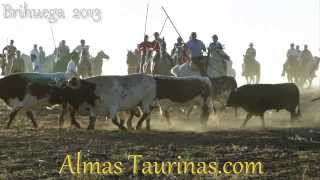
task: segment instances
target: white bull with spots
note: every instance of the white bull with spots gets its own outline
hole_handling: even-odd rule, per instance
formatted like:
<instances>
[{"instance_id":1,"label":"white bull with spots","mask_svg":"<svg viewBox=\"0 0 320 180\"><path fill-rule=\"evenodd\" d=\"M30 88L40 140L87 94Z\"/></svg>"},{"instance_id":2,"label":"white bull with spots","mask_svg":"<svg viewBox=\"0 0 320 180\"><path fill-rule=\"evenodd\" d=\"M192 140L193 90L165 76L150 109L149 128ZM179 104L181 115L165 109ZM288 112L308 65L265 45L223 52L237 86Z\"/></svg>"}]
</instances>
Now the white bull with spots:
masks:
<instances>
[{"instance_id":1,"label":"white bull with spots","mask_svg":"<svg viewBox=\"0 0 320 180\"><path fill-rule=\"evenodd\" d=\"M153 105L156 97L156 83L152 76L141 74L132 74L134 75L122 76L100 76L83 79L72 78L67 84L67 86L59 88L60 89L52 92L51 98L55 100L63 99L76 111L80 114L89 116L90 121L88 129L94 129L97 116L110 117L113 123L123 130L126 129L117 119L117 112L134 110L138 107L141 107L143 114L141 119L145 119L150 114L152 105Z\"/></svg>"}]
</instances>

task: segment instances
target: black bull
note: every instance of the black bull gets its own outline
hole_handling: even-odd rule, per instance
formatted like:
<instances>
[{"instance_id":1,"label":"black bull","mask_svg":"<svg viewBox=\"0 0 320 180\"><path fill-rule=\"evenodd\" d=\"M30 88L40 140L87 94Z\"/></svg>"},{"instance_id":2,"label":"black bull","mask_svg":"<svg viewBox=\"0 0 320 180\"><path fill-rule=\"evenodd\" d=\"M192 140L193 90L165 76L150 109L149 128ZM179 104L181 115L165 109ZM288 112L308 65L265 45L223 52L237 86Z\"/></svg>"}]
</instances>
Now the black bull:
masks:
<instances>
[{"instance_id":1,"label":"black bull","mask_svg":"<svg viewBox=\"0 0 320 180\"><path fill-rule=\"evenodd\" d=\"M300 116L300 96L298 87L292 83L285 83L283 84L266 84L246 85L239 88L231 93L227 102L227 106L236 107L242 107L247 113L246 119L242 125L243 128L249 119L254 115L260 116L262 120L263 126L265 126L264 117L264 113L265 111L274 109L278 111L284 109L290 112L291 117L291 121L296 117Z\"/></svg>"}]
</instances>

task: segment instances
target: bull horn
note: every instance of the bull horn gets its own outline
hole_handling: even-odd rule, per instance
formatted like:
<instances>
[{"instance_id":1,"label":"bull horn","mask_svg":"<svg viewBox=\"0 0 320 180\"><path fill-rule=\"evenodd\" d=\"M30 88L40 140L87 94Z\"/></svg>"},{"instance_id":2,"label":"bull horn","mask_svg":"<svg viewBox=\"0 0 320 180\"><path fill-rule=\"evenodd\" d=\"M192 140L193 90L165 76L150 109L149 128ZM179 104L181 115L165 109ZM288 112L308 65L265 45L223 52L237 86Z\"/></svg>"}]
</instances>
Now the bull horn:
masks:
<instances>
[{"instance_id":1,"label":"bull horn","mask_svg":"<svg viewBox=\"0 0 320 180\"><path fill-rule=\"evenodd\" d=\"M73 77L68 81L67 86L68 87L72 89L76 89L80 88L80 79L76 77Z\"/></svg>"}]
</instances>

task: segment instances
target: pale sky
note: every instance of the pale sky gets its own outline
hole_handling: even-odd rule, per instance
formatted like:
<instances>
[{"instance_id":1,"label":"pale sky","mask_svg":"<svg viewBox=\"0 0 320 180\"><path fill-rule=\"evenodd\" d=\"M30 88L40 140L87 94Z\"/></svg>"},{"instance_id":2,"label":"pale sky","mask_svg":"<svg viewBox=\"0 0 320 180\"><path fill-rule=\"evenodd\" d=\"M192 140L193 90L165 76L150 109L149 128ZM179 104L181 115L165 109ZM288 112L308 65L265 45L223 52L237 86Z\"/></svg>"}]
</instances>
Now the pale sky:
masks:
<instances>
[{"instance_id":1,"label":"pale sky","mask_svg":"<svg viewBox=\"0 0 320 180\"><path fill-rule=\"evenodd\" d=\"M184 0L92 0L88 1L74 0L56 0L52 1L38 0L18 0L14 1L6 0L0 0L0 20L1 24L0 33L0 47L4 47L7 40L14 39L16 47L28 55L34 43L44 47L47 54L51 54L54 47L50 26L54 32L56 46L60 40L65 39L68 46L72 49L79 44L80 39L85 39L93 55L100 50L104 50L111 57L110 61L104 64L104 74L126 74L126 57L127 49L133 49L143 38L146 9L148 1L150 5L147 27L147 34L151 35L156 31L160 31L166 16L160 8L164 6L184 39L187 40L192 31L198 32L198 37L208 46L213 34L218 34L220 42L225 45L225 51L230 55L237 73L237 81L244 82L241 76L241 65L243 61L243 55L250 42L254 43L257 50L257 60L262 64L262 82L268 83L275 82L285 82L280 76L282 67L286 57L286 52L292 42L299 44L302 48L304 44L308 44L313 55L319 55L320 39L319 18L320 0L201 0L192 1ZM17 10L25 1L29 9L47 9L56 8L63 9L66 15L66 19L61 19L51 25L46 19L26 19L16 18L4 19L4 9L3 4L9 4ZM80 9L84 8L91 9L98 8L102 10L102 20L97 23L89 18L80 20L72 18L74 8ZM178 37L168 20L162 35L164 36L170 50ZM319 84L318 78L315 84Z\"/></svg>"}]
</instances>

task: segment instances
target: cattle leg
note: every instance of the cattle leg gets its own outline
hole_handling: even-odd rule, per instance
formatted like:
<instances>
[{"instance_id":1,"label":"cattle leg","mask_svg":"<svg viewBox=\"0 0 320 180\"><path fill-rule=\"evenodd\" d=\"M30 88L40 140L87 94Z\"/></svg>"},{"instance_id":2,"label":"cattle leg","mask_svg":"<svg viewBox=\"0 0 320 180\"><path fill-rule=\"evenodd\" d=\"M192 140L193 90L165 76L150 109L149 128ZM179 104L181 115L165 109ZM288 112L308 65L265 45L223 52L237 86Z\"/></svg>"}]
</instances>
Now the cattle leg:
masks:
<instances>
[{"instance_id":1,"label":"cattle leg","mask_svg":"<svg viewBox=\"0 0 320 180\"><path fill-rule=\"evenodd\" d=\"M126 130L126 128L122 125L124 124L119 123L117 119L117 117L113 118L112 119L113 125L114 123L117 127L118 126L119 129L122 130Z\"/></svg>"},{"instance_id":2,"label":"cattle leg","mask_svg":"<svg viewBox=\"0 0 320 180\"><path fill-rule=\"evenodd\" d=\"M188 110L187 113L187 118L189 119L190 116L194 108L193 104Z\"/></svg>"},{"instance_id":3,"label":"cattle leg","mask_svg":"<svg viewBox=\"0 0 320 180\"><path fill-rule=\"evenodd\" d=\"M10 112L9 119L8 124L7 122L7 127L5 128L9 129L12 122L15 117L19 111L21 109L15 109L14 111Z\"/></svg>"},{"instance_id":4,"label":"cattle leg","mask_svg":"<svg viewBox=\"0 0 320 180\"><path fill-rule=\"evenodd\" d=\"M67 107L66 104L63 104L62 106L62 110L60 115L59 118L59 127L60 129L63 128L64 122L64 115L65 115L67 111Z\"/></svg>"},{"instance_id":5,"label":"cattle leg","mask_svg":"<svg viewBox=\"0 0 320 180\"><path fill-rule=\"evenodd\" d=\"M97 117L91 116L90 115L89 122L90 120L89 125L87 129L89 130L93 130L95 128L95 124L96 118Z\"/></svg>"},{"instance_id":6,"label":"cattle leg","mask_svg":"<svg viewBox=\"0 0 320 180\"><path fill-rule=\"evenodd\" d=\"M241 127L244 128L248 121L252 116L252 114L250 113L248 113L244 122L243 123Z\"/></svg>"},{"instance_id":7,"label":"cattle leg","mask_svg":"<svg viewBox=\"0 0 320 180\"><path fill-rule=\"evenodd\" d=\"M78 128L80 129L81 128L80 123L76 121L75 116L75 111L74 110L70 110L71 125L73 125Z\"/></svg>"},{"instance_id":8,"label":"cattle leg","mask_svg":"<svg viewBox=\"0 0 320 180\"><path fill-rule=\"evenodd\" d=\"M164 116L169 126L171 125L170 115L168 110L165 110L164 112Z\"/></svg>"},{"instance_id":9,"label":"cattle leg","mask_svg":"<svg viewBox=\"0 0 320 180\"><path fill-rule=\"evenodd\" d=\"M235 112L235 117L238 117L238 108L236 107L234 108Z\"/></svg>"},{"instance_id":10,"label":"cattle leg","mask_svg":"<svg viewBox=\"0 0 320 180\"><path fill-rule=\"evenodd\" d=\"M206 126L207 123L209 118L210 112L209 111L209 107L207 105L203 105L202 109L202 113L200 118L201 122L202 125Z\"/></svg>"},{"instance_id":11,"label":"cattle leg","mask_svg":"<svg viewBox=\"0 0 320 180\"><path fill-rule=\"evenodd\" d=\"M149 132L151 130L150 121L150 117L149 115L146 121L146 128Z\"/></svg>"},{"instance_id":12,"label":"cattle leg","mask_svg":"<svg viewBox=\"0 0 320 180\"><path fill-rule=\"evenodd\" d=\"M143 121L147 118L149 114L145 113L143 115L139 120L137 124L136 129L139 130L142 128Z\"/></svg>"},{"instance_id":13,"label":"cattle leg","mask_svg":"<svg viewBox=\"0 0 320 180\"><path fill-rule=\"evenodd\" d=\"M129 130L133 130L132 122L133 116L134 118L134 113L130 113L130 116L127 122L127 127Z\"/></svg>"},{"instance_id":14,"label":"cattle leg","mask_svg":"<svg viewBox=\"0 0 320 180\"><path fill-rule=\"evenodd\" d=\"M31 120L33 124L34 128L38 128L38 125L34 118L34 116L32 112L33 111L26 111L26 114L29 119L31 119Z\"/></svg>"},{"instance_id":15,"label":"cattle leg","mask_svg":"<svg viewBox=\"0 0 320 180\"><path fill-rule=\"evenodd\" d=\"M265 114L260 115L262 121L262 125L264 129L265 128L265 124L264 115Z\"/></svg>"}]
</instances>

